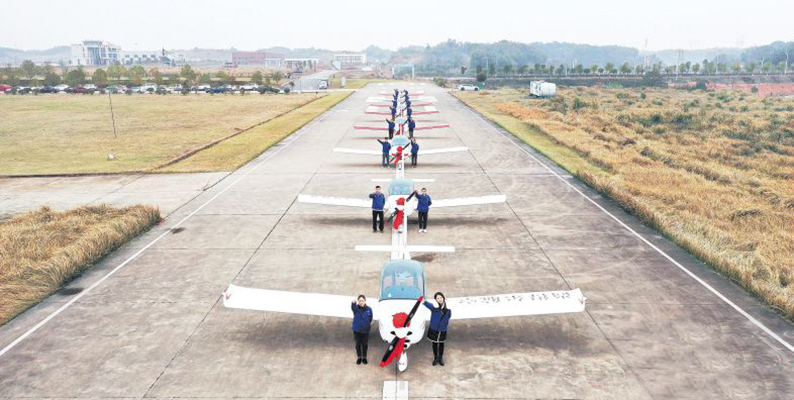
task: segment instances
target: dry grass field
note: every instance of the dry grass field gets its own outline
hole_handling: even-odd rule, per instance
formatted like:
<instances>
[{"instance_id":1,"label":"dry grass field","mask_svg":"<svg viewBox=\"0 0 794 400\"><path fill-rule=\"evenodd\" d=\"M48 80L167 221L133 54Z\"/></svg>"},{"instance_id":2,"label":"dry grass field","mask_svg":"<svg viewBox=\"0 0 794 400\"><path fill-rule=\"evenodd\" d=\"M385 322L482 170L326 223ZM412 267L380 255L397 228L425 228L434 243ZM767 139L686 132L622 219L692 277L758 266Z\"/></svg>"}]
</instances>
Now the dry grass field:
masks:
<instances>
[{"instance_id":1,"label":"dry grass field","mask_svg":"<svg viewBox=\"0 0 794 400\"><path fill-rule=\"evenodd\" d=\"M343 92L339 93L332 93L294 110L213 146L179 162L157 171L160 172L193 172L226 171L234 170L256 157L271 146L293 133L322 113L349 96L352 92Z\"/></svg>"},{"instance_id":2,"label":"dry grass field","mask_svg":"<svg viewBox=\"0 0 794 400\"><path fill-rule=\"evenodd\" d=\"M114 95L112 99L118 137L114 137L108 97L104 95L52 95L0 96L0 176L43 174L110 173L150 170L192 150L271 119L324 96L315 94L261 95L257 93L244 95ZM111 162L107 160L108 153L113 153L117 158Z\"/></svg>"},{"instance_id":3,"label":"dry grass field","mask_svg":"<svg viewBox=\"0 0 794 400\"><path fill-rule=\"evenodd\" d=\"M765 98L736 91L703 92L668 89L623 89L563 88L554 99L530 99L526 91L506 90L456 94L460 98L527 142L593 187L606 194L689 251L794 319L794 98Z\"/></svg>"},{"instance_id":4,"label":"dry grass field","mask_svg":"<svg viewBox=\"0 0 794 400\"><path fill-rule=\"evenodd\" d=\"M161 220L158 209L147 206L134 206L120 209L105 205L81 207L70 211L55 212L45 207L37 211L22 214L11 219L0 222L0 289L3 299L0 303L0 325L4 324L23 311L47 297L101 258Z\"/></svg>"}]
</instances>

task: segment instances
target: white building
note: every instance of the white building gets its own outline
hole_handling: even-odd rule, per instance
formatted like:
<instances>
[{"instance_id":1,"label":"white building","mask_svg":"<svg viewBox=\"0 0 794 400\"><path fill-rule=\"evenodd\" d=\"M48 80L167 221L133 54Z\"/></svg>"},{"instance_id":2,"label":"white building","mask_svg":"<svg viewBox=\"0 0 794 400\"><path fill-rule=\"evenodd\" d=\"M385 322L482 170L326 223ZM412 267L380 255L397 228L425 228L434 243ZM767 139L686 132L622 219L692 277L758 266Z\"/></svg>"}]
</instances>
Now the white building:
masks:
<instances>
[{"instance_id":1,"label":"white building","mask_svg":"<svg viewBox=\"0 0 794 400\"><path fill-rule=\"evenodd\" d=\"M160 56L159 51L135 51L129 52L122 52L122 59L121 63L125 65L152 64L160 62Z\"/></svg>"},{"instance_id":2,"label":"white building","mask_svg":"<svg viewBox=\"0 0 794 400\"><path fill-rule=\"evenodd\" d=\"M71 54L70 65L79 66L94 66L111 65L121 61L121 48L108 42L100 41L94 41L88 40L78 44L71 45Z\"/></svg>"},{"instance_id":3,"label":"white building","mask_svg":"<svg viewBox=\"0 0 794 400\"><path fill-rule=\"evenodd\" d=\"M334 61L338 61L342 66L351 65L357 65L366 64L366 54L362 53L344 53L340 54L334 54Z\"/></svg>"}]
</instances>

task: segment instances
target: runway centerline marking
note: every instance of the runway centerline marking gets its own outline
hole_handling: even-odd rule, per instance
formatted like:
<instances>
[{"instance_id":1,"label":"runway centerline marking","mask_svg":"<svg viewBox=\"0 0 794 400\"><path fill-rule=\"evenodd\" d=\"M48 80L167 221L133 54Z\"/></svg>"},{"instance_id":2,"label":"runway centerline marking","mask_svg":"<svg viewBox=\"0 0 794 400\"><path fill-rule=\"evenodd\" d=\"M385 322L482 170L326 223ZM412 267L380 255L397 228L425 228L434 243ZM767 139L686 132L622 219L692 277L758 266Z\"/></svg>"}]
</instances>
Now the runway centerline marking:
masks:
<instances>
[{"instance_id":1,"label":"runway centerline marking","mask_svg":"<svg viewBox=\"0 0 794 400\"><path fill-rule=\"evenodd\" d=\"M235 180L178 222L135 253L87 288L74 297L6 346L0 352L0 358L19 344L77 301L97 287L114 274L136 258L164 237L172 232L173 229L178 227L243 179L285 148L289 147L293 143L300 139L304 134L312 129L329 115L335 106L326 111L320 116L310 125L302 129L298 133L289 136L289 142L277 147L274 151L253 167L244 172ZM245 168L247 164L240 168Z\"/></svg>"},{"instance_id":2,"label":"runway centerline marking","mask_svg":"<svg viewBox=\"0 0 794 400\"><path fill-rule=\"evenodd\" d=\"M697 276L661 249L652 243L581 191L547 165L541 161L530 152L511 139L502 131L495 128L492 124L485 120L469 106L458 99L469 111L483 123L502 137L522 151L560 180L619 224L628 231L665 258L696 281L763 331L794 354L794 345L789 343L714 288L706 282Z\"/></svg>"}]
</instances>

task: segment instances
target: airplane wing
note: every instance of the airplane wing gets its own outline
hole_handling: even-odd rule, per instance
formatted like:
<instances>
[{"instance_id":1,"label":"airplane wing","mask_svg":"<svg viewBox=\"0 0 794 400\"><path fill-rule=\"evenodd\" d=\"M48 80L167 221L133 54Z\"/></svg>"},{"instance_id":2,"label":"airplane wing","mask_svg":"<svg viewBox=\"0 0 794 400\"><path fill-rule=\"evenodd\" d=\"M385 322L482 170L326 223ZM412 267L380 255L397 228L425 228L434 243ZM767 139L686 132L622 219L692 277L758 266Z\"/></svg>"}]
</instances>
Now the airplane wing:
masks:
<instances>
[{"instance_id":1,"label":"airplane wing","mask_svg":"<svg viewBox=\"0 0 794 400\"><path fill-rule=\"evenodd\" d=\"M464 206L488 204L501 203L506 201L506 195L490 195L488 196L459 198L435 200L432 203L432 208Z\"/></svg>"},{"instance_id":2,"label":"airplane wing","mask_svg":"<svg viewBox=\"0 0 794 400\"><path fill-rule=\"evenodd\" d=\"M452 313L452 319L466 319L498 317L568 313L584 311L586 299L579 288L568 291L555 291L507 294L488 296L453 298L447 299L448 306Z\"/></svg>"},{"instance_id":3,"label":"airplane wing","mask_svg":"<svg viewBox=\"0 0 794 400\"><path fill-rule=\"evenodd\" d=\"M338 148L334 148L333 151L335 152L352 154L369 155L381 155L383 151L370 150L358 149Z\"/></svg>"},{"instance_id":4,"label":"airplane wing","mask_svg":"<svg viewBox=\"0 0 794 400\"><path fill-rule=\"evenodd\" d=\"M371 200L352 198L329 197L299 194L298 199L299 202L316 204L331 205L355 207L367 208L371 208L372 203Z\"/></svg>"},{"instance_id":5,"label":"airplane wing","mask_svg":"<svg viewBox=\"0 0 794 400\"><path fill-rule=\"evenodd\" d=\"M349 296L269 290L242 287L231 284L224 293L223 303L225 307L230 308L309 315L349 318L354 318L351 309L351 302L355 301L355 296ZM373 319L377 320L377 302L367 303L373 311Z\"/></svg>"},{"instance_id":6,"label":"airplane wing","mask_svg":"<svg viewBox=\"0 0 794 400\"><path fill-rule=\"evenodd\" d=\"M423 156L428 155L443 154L448 153L459 152L463 152L468 151L468 147L452 147L450 148L433 149L427 150L420 150L419 155Z\"/></svg>"},{"instance_id":7,"label":"airplane wing","mask_svg":"<svg viewBox=\"0 0 794 400\"><path fill-rule=\"evenodd\" d=\"M439 124L437 125L429 125L419 126L414 129L417 130L426 130L442 128L447 128L451 126L448 124Z\"/></svg>"},{"instance_id":8,"label":"airplane wing","mask_svg":"<svg viewBox=\"0 0 794 400\"><path fill-rule=\"evenodd\" d=\"M388 130L388 128L383 126L370 126L358 125L354 125L352 128L362 130L360 129L369 130Z\"/></svg>"}]
</instances>

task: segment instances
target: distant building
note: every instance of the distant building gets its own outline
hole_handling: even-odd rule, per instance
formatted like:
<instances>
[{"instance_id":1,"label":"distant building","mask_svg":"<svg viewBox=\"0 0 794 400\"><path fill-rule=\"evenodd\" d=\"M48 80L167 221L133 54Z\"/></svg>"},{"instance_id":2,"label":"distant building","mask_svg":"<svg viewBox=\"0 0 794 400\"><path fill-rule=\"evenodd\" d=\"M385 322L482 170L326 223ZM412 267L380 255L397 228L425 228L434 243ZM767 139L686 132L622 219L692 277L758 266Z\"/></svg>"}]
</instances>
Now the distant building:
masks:
<instances>
[{"instance_id":1,"label":"distant building","mask_svg":"<svg viewBox=\"0 0 794 400\"><path fill-rule=\"evenodd\" d=\"M108 42L100 41L94 41L88 40L78 44L71 45L71 54L70 65L79 66L96 66L111 65L121 61L121 48Z\"/></svg>"},{"instance_id":2,"label":"distant building","mask_svg":"<svg viewBox=\"0 0 794 400\"><path fill-rule=\"evenodd\" d=\"M315 58L285 58L284 63L285 67L289 69L302 68L315 69L318 64L319 64L319 60Z\"/></svg>"},{"instance_id":3,"label":"distant building","mask_svg":"<svg viewBox=\"0 0 794 400\"><path fill-rule=\"evenodd\" d=\"M285 59L284 54L264 52L232 52L232 64L237 65L259 65L274 68L283 68Z\"/></svg>"},{"instance_id":4,"label":"distant building","mask_svg":"<svg viewBox=\"0 0 794 400\"><path fill-rule=\"evenodd\" d=\"M334 54L334 61L338 61L342 66L353 65L357 65L366 64L366 54L362 53L345 53L341 54Z\"/></svg>"},{"instance_id":5,"label":"distant building","mask_svg":"<svg viewBox=\"0 0 794 400\"><path fill-rule=\"evenodd\" d=\"M128 51L122 53L122 59L121 63L124 65L153 64L161 63L160 51Z\"/></svg>"}]
</instances>

